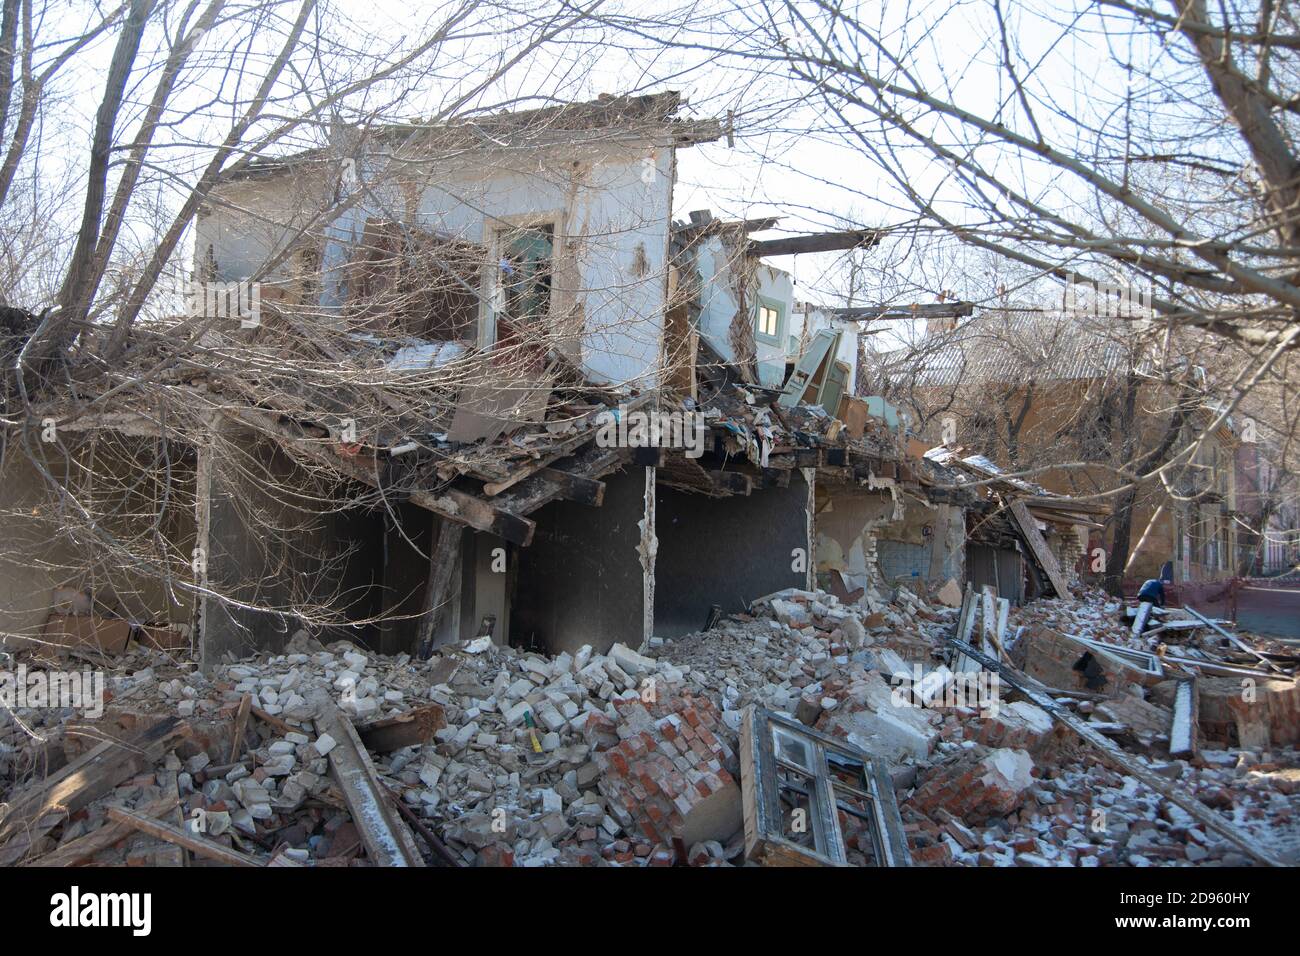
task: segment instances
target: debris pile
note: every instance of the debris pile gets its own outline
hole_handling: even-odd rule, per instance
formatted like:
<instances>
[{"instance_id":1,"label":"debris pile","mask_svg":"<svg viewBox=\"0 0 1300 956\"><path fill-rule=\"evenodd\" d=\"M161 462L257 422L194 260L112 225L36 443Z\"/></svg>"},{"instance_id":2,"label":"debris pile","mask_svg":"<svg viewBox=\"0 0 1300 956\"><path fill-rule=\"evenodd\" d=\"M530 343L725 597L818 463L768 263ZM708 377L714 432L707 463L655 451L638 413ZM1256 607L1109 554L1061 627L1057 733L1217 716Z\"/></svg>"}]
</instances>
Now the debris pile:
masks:
<instances>
[{"instance_id":1,"label":"debris pile","mask_svg":"<svg viewBox=\"0 0 1300 956\"><path fill-rule=\"evenodd\" d=\"M966 668L950 641L967 622L971 599L960 610L899 587L889 601L850 606L821 591L787 590L764 598L708 631L595 654L589 646L550 658L479 639L442 648L428 661L374 655L343 641L324 647L300 631L282 654L228 662L207 676L165 651L138 645L117 659L106 683L103 715L92 721L72 710L14 708L2 718L0 779L9 806L0 818L0 856L9 863L167 863L188 852L197 860L230 865L369 865L386 851L410 862L481 866L741 864L751 821L742 792L746 712L784 714L777 763L802 792L825 786L839 803L846 862L879 861L890 820L845 811L878 763L911 863L925 865L1233 865L1266 857L1300 859L1300 755L1295 750L1295 681L1267 671L1255 703L1241 701L1241 682L1171 663L1120 621L1121 606L1089 593L1083 600L1038 602L1011 612L1004 635L985 633L999 670ZM1182 681L1199 685L1192 751L1172 756ZM1181 645L1210 671L1226 666L1221 641L1199 635ZM803 750L799 728L835 756L827 779ZM816 856L795 826L772 860ZM793 820L803 804L782 784ZM321 714L335 705L343 718L327 727ZM867 755L859 773L843 754ZM115 743L150 739L130 751ZM1252 856L1236 835L1262 848Z\"/></svg>"}]
</instances>

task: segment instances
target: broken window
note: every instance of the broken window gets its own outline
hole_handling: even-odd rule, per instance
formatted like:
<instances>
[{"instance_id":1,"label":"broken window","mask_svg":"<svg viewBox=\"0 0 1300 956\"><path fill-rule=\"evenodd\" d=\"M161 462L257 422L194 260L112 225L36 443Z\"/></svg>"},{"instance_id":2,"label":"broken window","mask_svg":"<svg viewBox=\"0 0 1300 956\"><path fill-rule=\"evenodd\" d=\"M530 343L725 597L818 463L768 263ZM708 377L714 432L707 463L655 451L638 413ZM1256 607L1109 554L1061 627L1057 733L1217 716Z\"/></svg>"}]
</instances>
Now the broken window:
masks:
<instances>
[{"instance_id":1,"label":"broken window","mask_svg":"<svg viewBox=\"0 0 1300 956\"><path fill-rule=\"evenodd\" d=\"M554 226L548 224L528 227L517 227L498 232L498 248L500 252L498 288L498 323L502 320L517 326L543 319L549 314L551 299L552 262L554 251Z\"/></svg>"},{"instance_id":2,"label":"broken window","mask_svg":"<svg viewBox=\"0 0 1300 956\"><path fill-rule=\"evenodd\" d=\"M884 763L849 744L812 730L795 720L754 706L746 710L741 735L743 799L747 858L773 865L905 866L910 864L892 785Z\"/></svg>"}]
</instances>

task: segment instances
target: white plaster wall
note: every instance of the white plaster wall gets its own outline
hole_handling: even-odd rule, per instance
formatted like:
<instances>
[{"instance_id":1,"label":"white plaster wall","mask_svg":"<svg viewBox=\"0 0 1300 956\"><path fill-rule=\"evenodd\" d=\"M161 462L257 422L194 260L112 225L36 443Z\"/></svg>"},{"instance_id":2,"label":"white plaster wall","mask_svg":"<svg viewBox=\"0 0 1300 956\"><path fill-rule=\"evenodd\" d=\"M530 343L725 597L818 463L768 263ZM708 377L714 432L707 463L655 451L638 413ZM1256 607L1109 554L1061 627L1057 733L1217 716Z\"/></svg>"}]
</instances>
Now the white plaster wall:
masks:
<instances>
[{"instance_id":1,"label":"white plaster wall","mask_svg":"<svg viewBox=\"0 0 1300 956\"><path fill-rule=\"evenodd\" d=\"M441 235L489 245L499 228L555 220L559 237L553 269L552 318L566 328L568 319L581 318L574 357L589 376L598 382L649 387L657 383L661 364L667 249L675 159L671 146L605 142L579 146L477 151L433 164L408 165L397 176L415 188L391 184L392 177L375 166L367 175L376 183L370 196L332 224L324 259L326 274L323 304L335 307L342 299L337 268L345 263L369 216L390 217ZM491 323L490 303L484 302L483 322ZM489 293L492 276L484 274L484 293Z\"/></svg>"},{"instance_id":2,"label":"white plaster wall","mask_svg":"<svg viewBox=\"0 0 1300 956\"><path fill-rule=\"evenodd\" d=\"M791 333L797 338L802 317L794 313L794 286L792 277L782 270L759 262L754 270L751 287L745 297L747 320L755 335L756 363L760 384L779 388L783 381ZM736 362L736 356L730 334L732 322L741 306L738 288L745 281L739 252L719 235L712 235L702 241L696 258L701 281L699 330L726 362ZM785 324L776 344L758 340L756 334L758 296L774 300L784 306Z\"/></svg>"}]
</instances>

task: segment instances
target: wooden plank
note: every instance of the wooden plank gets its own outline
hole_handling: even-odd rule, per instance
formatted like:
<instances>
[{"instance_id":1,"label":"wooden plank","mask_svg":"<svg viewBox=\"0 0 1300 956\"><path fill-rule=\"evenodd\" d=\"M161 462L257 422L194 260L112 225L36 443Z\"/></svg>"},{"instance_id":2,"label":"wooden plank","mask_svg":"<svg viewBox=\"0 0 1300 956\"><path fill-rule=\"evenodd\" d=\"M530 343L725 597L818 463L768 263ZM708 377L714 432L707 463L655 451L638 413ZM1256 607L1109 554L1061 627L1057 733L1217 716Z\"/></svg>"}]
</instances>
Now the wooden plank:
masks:
<instances>
[{"instance_id":1,"label":"wooden plank","mask_svg":"<svg viewBox=\"0 0 1300 956\"><path fill-rule=\"evenodd\" d=\"M1283 866L1281 862L1257 846L1254 840L1191 794L1150 770L1124 752L1121 748L1056 703L1051 697L1032 686L1015 671L982 653L967 643L949 637L948 642L958 651L971 657L986 667L997 672L1000 678L1077 735L1096 750L1099 758L1115 770L1132 776L1190 814L1208 829L1212 830L1258 861L1270 866Z\"/></svg>"},{"instance_id":2,"label":"wooden plank","mask_svg":"<svg viewBox=\"0 0 1300 956\"><path fill-rule=\"evenodd\" d=\"M494 496L510 488L534 474L547 468L559 460L574 454L595 437L595 431L588 428L576 435L549 447L546 454L535 460L514 470L506 479L485 484L483 489L486 496Z\"/></svg>"},{"instance_id":3,"label":"wooden plank","mask_svg":"<svg viewBox=\"0 0 1300 956\"><path fill-rule=\"evenodd\" d=\"M1070 593L1059 565L1046 543L1026 505L1021 500L1014 500L1009 503L1009 508L1025 540L1041 568L1042 567L1058 597L1068 598Z\"/></svg>"},{"instance_id":4,"label":"wooden plank","mask_svg":"<svg viewBox=\"0 0 1300 956\"><path fill-rule=\"evenodd\" d=\"M562 489L558 484L540 475L534 475L511 491L502 504L515 514L526 515L562 496ZM599 478L621 466L631 455L631 450L615 448L606 449L594 446L585 449L569 463L565 465L564 470L593 478Z\"/></svg>"},{"instance_id":5,"label":"wooden plank","mask_svg":"<svg viewBox=\"0 0 1300 956\"><path fill-rule=\"evenodd\" d=\"M802 254L870 247L880 242L880 235L876 230L862 229L809 234L768 240L754 240L749 243L747 255L754 257Z\"/></svg>"},{"instance_id":6,"label":"wooden plank","mask_svg":"<svg viewBox=\"0 0 1300 956\"><path fill-rule=\"evenodd\" d=\"M958 619L957 632L962 641L969 642L973 633L975 621L978 611L978 600L973 590L968 585L964 594L961 608ZM958 655L954 663L954 669L958 672L973 672L978 670L978 664L971 659Z\"/></svg>"},{"instance_id":7,"label":"wooden plank","mask_svg":"<svg viewBox=\"0 0 1300 956\"><path fill-rule=\"evenodd\" d=\"M110 847L131 835L135 830L134 826L110 820L93 831L62 844L54 850L22 865L37 867L71 867L85 862L99 852ZM170 813L179 808L179 795L172 795L152 802L138 809L139 814L148 818L155 818Z\"/></svg>"},{"instance_id":8,"label":"wooden plank","mask_svg":"<svg viewBox=\"0 0 1300 956\"><path fill-rule=\"evenodd\" d=\"M243 854L203 838L191 834L181 828L117 807L109 807L107 813L111 821L140 831L156 838L186 849L195 854L233 867L262 867L263 864Z\"/></svg>"},{"instance_id":9,"label":"wooden plank","mask_svg":"<svg viewBox=\"0 0 1300 956\"><path fill-rule=\"evenodd\" d=\"M133 738L106 741L44 780L41 784L17 796L0 819L0 841L17 837L23 852L60 822L109 792L123 780L147 769L152 770L165 753L192 732L189 725L175 717L164 719ZM22 857L12 858L18 848L5 846L4 865L15 863Z\"/></svg>"},{"instance_id":10,"label":"wooden plank","mask_svg":"<svg viewBox=\"0 0 1300 956\"><path fill-rule=\"evenodd\" d=\"M981 590L981 599L982 623L981 634L982 648L985 653L996 656L996 606L997 598L994 589L989 585L984 585Z\"/></svg>"},{"instance_id":11,"label":"wooden plank","mask_svg":"<svg viewBox=\"0 0 1300 956\"><path fill-rule=\"evenodd\" d=\"M250 708L252 714L265 723L277 730L282 735L293 732L301 732L301 728L297 727L274 715L271 715L256 704L252 704Z\"/></svg>"},{"instance_id":12,"label":"wooden plank","mask_svg":"<svg viewBox=\"0 0 1300 956\"><path fill-rule=\"evenodd\" d=\"M1219 634L1240 649L1255 657L1269 669L1281 673L1285 673L1283 670L1263 655L1256 651L1235 635L1231 634L1214 621L1204 616L1188 605L1184 605L1183 610L1190 614L1204 625L1209 626Z\"/></svg>"},{"instance_id":13,"label":"wooden plank","mask_svg":"<svg viewBox=\"0 0 1300 956\"><path fill-rule=\"evenodd\" d=\"M410 830L388 802L384 785L379 781L372 762L352 723L342 714L327 694L318 691L310 697L317 710L315 724L316 734L328 733L337 743L328 756L331 772L341 792L370 859L376 866L423 867L424 862Z\"/></svg>"},{"instance_id":14,"label":"wooden plank","mask_svg":"<svg viewBox=\"0 0 1300 956\"><path fill-rule=\"evenodd\" d=\"M605 489L605 482L550 467L541 469L538 473L541 477L555 485L561 498L594 507L602 506Z\"/></svg>"},{"instance_id":15,"label":"wooden plank","mask_svg":"<svg viewBox=\"0 0 1300 956\"><path fill-rule=\"evenodd\" d=\"M431 653L435 636L452 602L453 587L459 583L456 579L462 544L462 533L459 526L444 519L437 526L437 539L431 554L421 619L417 633L415 647L419 659L427 659Z\"/></svg>"},{"instance_id":16,"label":"wooden plank","mask_svg":"<svg viewBox=\"0 0 1300 956\"><path fill-rule=\"evenodd\" d=\"M234 718L234 722L230 760L233 764L244 750L244 737L252 703L252 695L245 693L242 698Z\"/></svg>"}]
</instances>

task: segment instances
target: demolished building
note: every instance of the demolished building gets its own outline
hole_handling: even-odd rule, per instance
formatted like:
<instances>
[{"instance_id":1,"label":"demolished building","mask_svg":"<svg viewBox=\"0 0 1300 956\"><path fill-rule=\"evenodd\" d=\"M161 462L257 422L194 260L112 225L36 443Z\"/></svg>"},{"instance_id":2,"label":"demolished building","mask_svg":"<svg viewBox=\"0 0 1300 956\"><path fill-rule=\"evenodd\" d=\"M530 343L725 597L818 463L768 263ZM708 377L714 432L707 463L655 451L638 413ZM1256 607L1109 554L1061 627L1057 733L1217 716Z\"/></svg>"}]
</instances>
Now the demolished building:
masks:
<instances>
[{"instance_id":1,"label":"demolished building","mask_svg":"<svg viewBox=\"0 0 1300 956\"><path fill-rule=\"evenodd\" d=\"M14 794L0 818L0 861L30 865L208 859L224 865L719 865L738 862L861 865L1275 861L1182 791L1158 782L1154 804L1127 782L1155 777L1097 734L1126 733L1196 790L1214 787L1252 811L1250 835L1281 816L1295 777L1272 764L1263 784L1226 758L1166 762L1154 727L1185 705L1176 688L1114 678L1103 696L1071 685L1083 645L1054 685L1024 682L1004 709L991 685L973 702L951 694L961 673L1048 675L1042 628L1059 624L1107 643L1112 675L1147 648L1118 648L1117 607L1077 601L1077 559L1100 510L1003 473L991 461L918 445L896 407L861 388L851 318L796 302L793 280L762 256L872 244L871 232L754 240L773 221L672 220L676 151L721 135L718 123L682 118L679 97L664 93L439 124L340 132L321 150L241 167L217 189L195 228L202 307L137 332L123 365L32 404L6 447L0 620L9 653L38 667L84 659L113 672L94 745L77 719L45 713L34 735L7 725L2 767ZM1262 717L1207 700L1203 719L1217 746L1293 748L1294 683L1278 660ZM1085 792L1161 822L1090 832ZM1212 637L1185 668L1231 667ZM1044 615L1042 597L1054 597L1071 624ZM1075 725L1095 709L1109 731Z\"/></svg>"}]
</instances>

